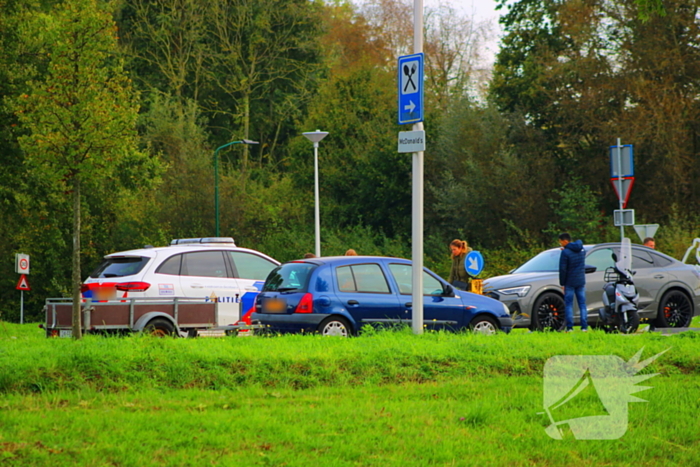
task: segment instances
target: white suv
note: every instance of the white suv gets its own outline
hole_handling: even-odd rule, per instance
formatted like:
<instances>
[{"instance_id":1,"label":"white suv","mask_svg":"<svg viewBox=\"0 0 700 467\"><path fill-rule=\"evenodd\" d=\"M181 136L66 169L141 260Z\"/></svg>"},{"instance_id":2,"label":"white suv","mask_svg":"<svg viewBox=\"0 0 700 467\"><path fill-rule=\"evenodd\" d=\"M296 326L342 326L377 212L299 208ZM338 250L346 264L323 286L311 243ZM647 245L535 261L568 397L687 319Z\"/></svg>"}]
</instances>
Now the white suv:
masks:
<instances>
[{"instance_id":1,"label":"white suv","mask_svg":"<svg viewBox=\"0 0 700 467\"><path fill-rule=\"evenodd\" d=\"M169 246L156 248L147 246L142 249L113 253L106 256L103 261L90 275L82 286L83 298L103 299L115 297L156 297L160 298L175 297L202 298L208 301L218 301L221 323L234 324L240 319L242 309L244 314L252 305L270 271L281 263L255 250L236 247L233 239L229 237L174 239Z\"/></svg>"}]
</instances>

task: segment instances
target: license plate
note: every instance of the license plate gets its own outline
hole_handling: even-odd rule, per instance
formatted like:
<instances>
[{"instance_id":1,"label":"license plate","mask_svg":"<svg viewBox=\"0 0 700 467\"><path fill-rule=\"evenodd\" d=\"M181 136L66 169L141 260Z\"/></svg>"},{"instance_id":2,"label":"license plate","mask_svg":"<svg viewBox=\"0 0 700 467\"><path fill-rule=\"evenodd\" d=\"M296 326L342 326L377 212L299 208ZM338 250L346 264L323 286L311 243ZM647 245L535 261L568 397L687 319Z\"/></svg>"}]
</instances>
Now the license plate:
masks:
<instances>
[{"instance_id":1,"label":"license plate","mask_svg":"<svg viewBox=\"0 0 700 467\"><path fill-rule=\"evenodd\" d=\"M72 330L59 330L59 337L64 338L71 338L72 336Z\"/></svg>"},{"instance_id":2,"label":"license plate","mask_svg":"<svg viewBox=\"0 0 700 467\"><path fill-rule=\"evenodd\" d=\"M112 300L116 298L116 288L113 286L99 286L93 289L93 301L103 301Z\"/></svg>"},{"instance_id":3,"label":"license plate","mask_svg":"<svg viewBox=\"0 0 700 467\"><path fill-rule=\"evenodd\" d=\"M286 312L286 304L284 300L274 298L270 298L265 300L263 304L263 311L266 313L282 313Z\"/></svg>"}]
</instances>

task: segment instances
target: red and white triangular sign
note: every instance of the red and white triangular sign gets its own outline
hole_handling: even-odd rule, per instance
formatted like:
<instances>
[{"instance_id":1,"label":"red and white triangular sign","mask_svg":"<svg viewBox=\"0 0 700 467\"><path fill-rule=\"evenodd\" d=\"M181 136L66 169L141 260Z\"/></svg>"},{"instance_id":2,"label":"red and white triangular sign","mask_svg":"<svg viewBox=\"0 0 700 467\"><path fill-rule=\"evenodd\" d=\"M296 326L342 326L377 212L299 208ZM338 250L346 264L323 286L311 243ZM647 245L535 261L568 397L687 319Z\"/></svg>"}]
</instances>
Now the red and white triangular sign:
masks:
<instances>
[{"instance_id":1,"label":"red and white triangular sign","mask_svg":"<svg viewBox=\"0 0 700 467\"><path fill-rule=\"evenodd\" d=\"M16 289L19 290L24 290L29 291L31 290L26 276L25 274L22 274L17 284Z\"/></svg>"},{"instance_id":2,"label":"red and white triangular sign","mask_svg":"<svg viewBox=\"0 0 700 467\"><path fill-rule=\"evenodd\" d=\"M623 203L622 207L626 208L630 195L632 187L634 183L635 177L627 177L621 179L622 189L622 199L618 188L620 184L620 180L617 178L612 178L610 179L617 196Z\"/></svg>"}]
</instances>

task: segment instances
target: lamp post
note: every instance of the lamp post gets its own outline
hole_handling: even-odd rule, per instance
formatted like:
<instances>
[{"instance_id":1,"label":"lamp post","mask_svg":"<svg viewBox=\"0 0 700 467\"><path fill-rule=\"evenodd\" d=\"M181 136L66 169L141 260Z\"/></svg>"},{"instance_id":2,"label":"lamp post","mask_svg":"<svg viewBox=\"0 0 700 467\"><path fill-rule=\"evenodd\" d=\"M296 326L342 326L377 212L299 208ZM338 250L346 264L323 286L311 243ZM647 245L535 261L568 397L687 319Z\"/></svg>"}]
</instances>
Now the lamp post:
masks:
<instances>
[{"instance_id":1,"label":"lamp post","mask_svg":"<svg viewBox=\"0 0 700 467\"><path fill-rule=\"evenodd\" d=\"M218 165L219 159L218 155L220 150L234 144L259 144L258 142L245 139L244 140L233 141L223 145L219 147L215 150L214 159L214 167L215 189L215 235L218 237L220 233L219 200L219 184Z\"/></svg>"},{"instance_id":2,"label":"lamp post","mask_svg":"<svg viewBox=\"0 0 700 467\"><path fill-rule=\"evenodd\" d=\"M328 132L324 132L317 130L314 132L306 132L302 134L313 143L314 149L314 169L315 187L314 191L315 195L315 254L318 258L321 256L320 241L320 222L319 201L318 152L319 142L328 135Z\"/></svg>"}]
</instances>

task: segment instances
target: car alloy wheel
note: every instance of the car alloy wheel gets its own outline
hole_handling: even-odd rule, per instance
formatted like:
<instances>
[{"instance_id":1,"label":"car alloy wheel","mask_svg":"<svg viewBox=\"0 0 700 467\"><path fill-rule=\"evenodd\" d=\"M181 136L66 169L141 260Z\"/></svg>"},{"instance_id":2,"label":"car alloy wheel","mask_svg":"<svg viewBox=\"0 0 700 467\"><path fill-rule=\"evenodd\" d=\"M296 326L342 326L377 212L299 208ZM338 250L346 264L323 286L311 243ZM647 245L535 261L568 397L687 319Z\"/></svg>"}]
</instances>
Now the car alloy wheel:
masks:
<instances>
[{"instance_id":1,"label":"car alloy wheel","mask_svg":"<svg viewBox=\"0 0 700 467\"><path fill-rule=\"evenodd\" d=\"M565 304L563 298L555 293L549 292L540 296L537 300L533 309L531 330L540 331L546 330L555 331L561 331L565 326Z\"/></svg>"},{"instance_id":2,"label":"car alloy wheel","mask_svg":"<svg viewBox=\"0 0 700 467\"><path fill-rule=\"evenodd\" d=\"M321 323L318 328L319 333L325 336L333 336L348 337L350 333L350 327L346 320L342 318L336 317L328 318Z\"/></svg>"},{"instance_id":3,"label":"car alloy wheel","mask_svg":"<svg viewBox=\"0 0 700 467\"><path fill-rule=\"evenodd\" d=\"M470 325L472 332L479 334L492 335L497 333L498 327L492 319L488 317L477 317Z\"/></svg>"},{"instance_id":4,"label":"car alloy wheel","mask_svg":"<svg viewBox=\"0 0 700 467\"><path fill-rule=\"evenodd\" d=\"M690 324L693 314L691 303L687 296L682 292L678 290L673 290L665 293L661 300L657 318L655 322L656 327L673 327L677 328L686 327Z\"/></svg>"}]
</instances>

